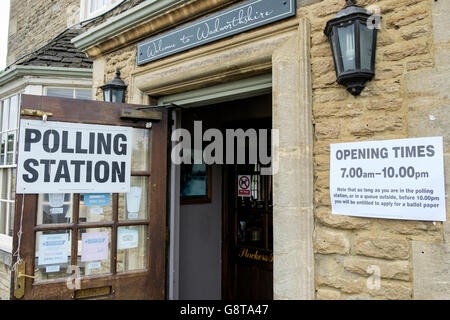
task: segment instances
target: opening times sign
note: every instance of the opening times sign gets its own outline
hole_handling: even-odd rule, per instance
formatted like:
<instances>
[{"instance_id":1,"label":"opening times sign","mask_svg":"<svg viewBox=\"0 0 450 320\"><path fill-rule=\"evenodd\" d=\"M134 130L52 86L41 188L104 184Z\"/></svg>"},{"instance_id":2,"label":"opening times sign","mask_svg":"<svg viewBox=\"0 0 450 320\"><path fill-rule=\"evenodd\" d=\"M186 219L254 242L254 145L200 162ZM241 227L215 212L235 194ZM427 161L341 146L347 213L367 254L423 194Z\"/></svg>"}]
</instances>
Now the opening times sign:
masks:
<instances>
[{"instance_id":1,"label":"opening times sign","mask_svg":"<svg viewBox=\"0 0 450 320\"><path fill-rule=\"evenodd\" d=\"M408 139L334 144L330 144L330 193L332 208L332 214L365 217L412 220L437 221L446 221L443 149L443 137L438 137Z\"/></svg>"},{"instance_id":2,"label":"opening times sign","mask_svg":"<svg viewBox=\"0 0 450 320\"><path fill-rule=\"evenodd\" d=\"M132 128L126 127L57 122L46 122L35 120L21 120L20 125L16 192L20 194L59 193L124 193L130 191L132 138Z\"/></svg>"}]
</instances>

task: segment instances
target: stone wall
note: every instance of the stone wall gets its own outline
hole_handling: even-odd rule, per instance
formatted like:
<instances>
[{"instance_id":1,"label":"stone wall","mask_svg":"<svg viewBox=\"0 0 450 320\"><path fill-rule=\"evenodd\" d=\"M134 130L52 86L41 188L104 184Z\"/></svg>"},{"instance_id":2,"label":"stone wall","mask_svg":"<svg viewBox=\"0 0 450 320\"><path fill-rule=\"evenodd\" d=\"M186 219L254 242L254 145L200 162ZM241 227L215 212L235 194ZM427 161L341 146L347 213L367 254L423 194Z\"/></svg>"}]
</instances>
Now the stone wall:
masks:
<instances>
[{"instance_id":1,"label":"stone wall","mask_svg":"<svg viewBox=\"0 0 450 320\"><path fill-rule=\"evenodd\" d=\"M0 300L9 300L10 298L10 291L11 271L11 267L10 269L11 261L11 254L4 252L0 250Z\"/></svg>"},{"instance_id":2,"label":"stone wall","mask_svg":"<svg viewBox=\"0 0 450 320\"><path fill-rule=\"evenodd\" d=\"M333 63L329 44L323 33L324 26L342 7L343 1L327 0L301 10L301 14L308 17L312 25L312 44L311 53L313 84L313 110L315 130L315 226L316 295L318 299L410 299L415 297L413 287L412 241L427 242L439 242L443 240L442 223L357 218L331 215L331 207L329 189L329 143L405 138L444 134L444 139L448 139L448 115L444 115L442 109L436 110L438 120L434 125L447 130L429 130L429 124L423 122L419 127L411 106L411 78L422 90L424 86L423 73L432 75L435 62L433 50L431 0L361 0L356 2L361 6L376 5L380 8L383 18L377 46L376 75L359 97L355 98L346 92L345 88L336 83ZM428 98L441 102L449 92L437 84L432 92L427 93ZM424 98L414 100L415 108L422 109L431 104ZM374 285L375 270L379 270L381 278L380 287ZM413 135L410 127L416 128ZM420 89L417 95L422 96Z\"/></svg>"},{"instance_id":3,"label":"stone wall","mask_svg":"<svg viewBox=\"0 0 450 320\"><path fill-rule=\"evenodd\" d=\"M406 83L408 108L408 128L409 136L413 137L425 135L444 137L444 162L446 178L446 189L448 194L450 187L450 89L450 1L430 1L432 6L433 36L434 68L420 70L410 73L406 78ZM444 233L444 241L434 242L428 242L412 241L412 257L414 276L414 296L418 299L450 299L450 279L449 275L450 249L450 221L443 223ZM450 217L450 201L447 196L447 221Z\"/></svg>"},{"instance_id":4,"label":"stone wall","mask_svg":"<svg viewBox=\"0 0 450 320\"><path fill-rule=\"evenodd\" d=\"M7 64L9 65L22 56L31 52L45 44L67 28L79 22L79 14L80 0L11 0Z\"/></svg>"},{"instance_id":5,"label":"stone wall","mask_svg":"<svg viewBox=\"0 0 450 320\"><path fill-rule=\"evenodd\" d=\"M415 299L415 284L422 275L414 271L413 244L443 244L444 236L442 223L378 219L370 219L331 215L331 207L329 191L329 143L392 139L436 135L444 135L447 165L449 156L448 134L448 82L449 54L439 50L448 45L448 39L444 39L437 45L433 39L433 31L439 24L448 23L448 15L441 15L441 22L433 18L432 7L436 5L433 0L360 0L356 2L361 6L378 5L383 17L377 45L376 75L359 97L353 97L341 86L337 84L330 47L323 31L327 21L345 6L345 0L299 1L307 5L298 7L298 16L307 18L311 24L311 58L313 97L314 150L315 255L315 273L316 299ZM115 70L121 69L123 80L128 84L131 74L136 68L135 54L136 44L131 45L98 58L94 61L94 85L98 99L102 99L99 86L114 78ZM380 286L374 285L377 281L372 273L380 272ZM423 82L432 80L435 85L429 88ZM438 120L433 122L423 122L424 117ZM442 28L448 32L450 27ZM442 73L436 76L436 70Z\"/></svg>"}]
</instances>

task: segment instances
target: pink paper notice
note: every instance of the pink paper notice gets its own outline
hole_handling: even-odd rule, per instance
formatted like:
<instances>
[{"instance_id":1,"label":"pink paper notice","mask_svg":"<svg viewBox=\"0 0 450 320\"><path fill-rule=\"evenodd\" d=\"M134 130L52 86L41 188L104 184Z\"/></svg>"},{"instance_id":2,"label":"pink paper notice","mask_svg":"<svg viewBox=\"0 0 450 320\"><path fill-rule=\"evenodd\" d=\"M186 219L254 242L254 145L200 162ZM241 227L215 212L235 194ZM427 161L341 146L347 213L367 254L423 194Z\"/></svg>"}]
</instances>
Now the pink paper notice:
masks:
<instances>
[{"instance_id":1,"label":"pink paper notice","mask_svg":"<svg viewBox=\"0 0 450 320\"><path fill-rule=\"evenodd\" d=\"M81 261L83 262L104 260L108 258L108 232L92 232L88 233L82 233L82 252Z\"/></svg>"}]
</instances>

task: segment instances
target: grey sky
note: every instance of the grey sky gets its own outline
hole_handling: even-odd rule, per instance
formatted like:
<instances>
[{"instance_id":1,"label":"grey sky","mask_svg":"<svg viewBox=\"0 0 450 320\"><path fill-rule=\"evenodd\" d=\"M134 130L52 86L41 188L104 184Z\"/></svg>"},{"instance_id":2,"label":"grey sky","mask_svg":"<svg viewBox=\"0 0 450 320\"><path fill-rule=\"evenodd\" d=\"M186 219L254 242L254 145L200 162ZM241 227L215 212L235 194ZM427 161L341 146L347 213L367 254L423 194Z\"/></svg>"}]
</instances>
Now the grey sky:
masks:
<instances>
[{"instance_id":1,"label":"grey sky","mask_svg":"<svg viewBox=\"0 0 450 320\"><path fill-rule=\"evenodd\" d=\"M0 70L3 70L6 66L7 44L8 35L9 13L10 0L0 0Z\"/></svg>"}]
</instances>

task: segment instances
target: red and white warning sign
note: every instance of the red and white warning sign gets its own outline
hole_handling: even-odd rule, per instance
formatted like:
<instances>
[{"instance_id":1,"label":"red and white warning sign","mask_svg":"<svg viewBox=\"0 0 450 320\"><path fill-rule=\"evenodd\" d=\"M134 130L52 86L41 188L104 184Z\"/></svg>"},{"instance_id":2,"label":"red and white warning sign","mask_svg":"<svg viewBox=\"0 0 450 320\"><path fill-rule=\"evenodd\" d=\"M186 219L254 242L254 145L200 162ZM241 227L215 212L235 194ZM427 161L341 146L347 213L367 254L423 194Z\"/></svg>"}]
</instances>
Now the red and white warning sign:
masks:
<instances>
[{"instance_id":1,"label":"red and white warning sign","mask_svg":"<svg viewBox=\"0 0 450 320\"><path fill-rule=\"evenodd\" d=\"M250 197L251 195L251 176L249 175L239 175L238 178L238 196L246 197Z\"/></svg>"}]
</instances>

